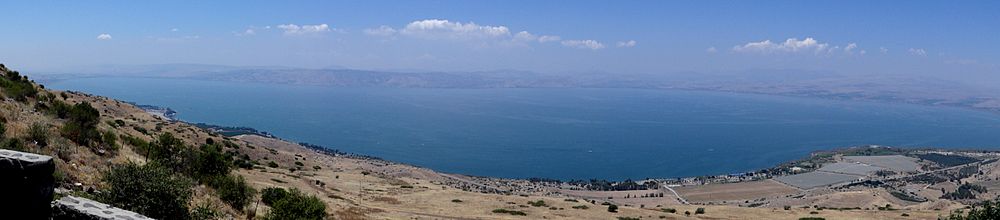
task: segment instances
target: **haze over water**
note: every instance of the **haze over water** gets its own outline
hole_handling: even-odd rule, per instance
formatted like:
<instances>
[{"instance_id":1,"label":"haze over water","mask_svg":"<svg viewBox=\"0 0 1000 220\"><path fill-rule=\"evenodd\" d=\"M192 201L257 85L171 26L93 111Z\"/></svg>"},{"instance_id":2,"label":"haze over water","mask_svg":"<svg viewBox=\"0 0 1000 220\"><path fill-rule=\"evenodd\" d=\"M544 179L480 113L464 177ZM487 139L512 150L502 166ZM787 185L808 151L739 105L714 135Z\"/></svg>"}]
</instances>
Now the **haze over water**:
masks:
<instances>
[{"instance_id":1,"label":"haze over water","mask_svg":"<svg viewBox=\"0 0 1000 220\"><path fill-rule=\"evenodd\" d=\"M1000 114L953 108L708 92L624 89L444 89L344 88L138 78L80 78L46 84L53 89L82 91L127 101L173 108L181 120L231 126L247 126L270 132L284 139L311 143L453 173L505 177L542 177L564 179L633 179L721 174L751 171L802 157L815 150L865 144L904 146L977 147L996 148L1000 140Z\"/></svg>"}]
</instances>

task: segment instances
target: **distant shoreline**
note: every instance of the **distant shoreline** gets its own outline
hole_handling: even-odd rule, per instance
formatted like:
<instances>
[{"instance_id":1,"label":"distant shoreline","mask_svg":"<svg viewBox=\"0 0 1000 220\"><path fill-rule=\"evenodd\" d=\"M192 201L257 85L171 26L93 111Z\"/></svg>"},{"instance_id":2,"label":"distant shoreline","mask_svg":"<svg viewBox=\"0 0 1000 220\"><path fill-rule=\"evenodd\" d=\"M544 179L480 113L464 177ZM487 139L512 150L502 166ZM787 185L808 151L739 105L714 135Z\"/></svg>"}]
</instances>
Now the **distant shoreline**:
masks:
<instances>
[{"instance_id":1,"label":"distant shoreline","mask_svg":"<svg viewBox=\"0 0 1000 220\"><path fill-rule=\"evenodd\" d=\"M233 132L232 135L247 134L251 134L268 137L279 138L265 131L260 131L256 129L249 127L215 125L193 122L187 122L193 125L199 125L204 128L216 131L222 133ZM760 169L743 169L746 171L738 172L729 172L713 174L702 174L695 176L686 175L681 177L669 178L650 176L644 177L641 179L679 179L691 177L697 177L714 176L735 174L736 175L760 171ZM830 100L825 98L819 98L804 96L794 96L767 94L750 93L727 91L686 90L682 89L662 89L666 90L697 91L702 92L714 92L738 94L746 94L770 96L790 97L801 98L813 98L817 99ZM890 103L881 101L867 100L843 100L846 101L856 101L893 104L903 104L919 106L942 107L953 108L953 106L926 105L910 103ZM165 109L172 112L168 118L172 118L176 120L176 116L177 112L165 107L147 106L151 109ZM523 179L552 180L554 179L545 178L517 177L512 179ZM788 161L779 161L771 165L774 166ZM292 141L304 146L308 144L296 141ZM496 177L499 178L511 178L509 177ZM771 167L763 167L763 169L767 169ZM377 158L371 156L364 157ZM641 88L638 90L647 90ZM654 90L662 90L660 89L651 89ZM565 178L560 181L565 181ZM359 154L352 154L363 156ZM490 176L483 176L490 178Z\"/></svg>"}]
</instances>

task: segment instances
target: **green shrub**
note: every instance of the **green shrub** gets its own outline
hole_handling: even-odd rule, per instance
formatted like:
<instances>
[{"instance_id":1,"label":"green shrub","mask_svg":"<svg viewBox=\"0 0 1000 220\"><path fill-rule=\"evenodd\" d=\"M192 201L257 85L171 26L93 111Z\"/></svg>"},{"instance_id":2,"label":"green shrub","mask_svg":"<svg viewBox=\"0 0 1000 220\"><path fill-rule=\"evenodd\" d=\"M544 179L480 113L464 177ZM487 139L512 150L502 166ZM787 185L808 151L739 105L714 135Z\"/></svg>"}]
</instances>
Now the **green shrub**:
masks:
<instances>
[{"instance_id":1,"label":"green shrub","mask_svg":"<svg viewBox=\"0 0 1000 220\"><path fill-rule=\"evenodd\" d=\"M951 213L948 217L942 219L951 220L982 220L997 219L998 216L1000 216L1000 203L993 201L986 201L982 203L973 207L966 213L960 210L956 210Z\"/></svg>"},{"instance_id":2,"label":"green shrub","mask_svg":"<svg viewBox=\"0 0 1000 220\"><path fill-rule=\"evenodd\" d=\"M1 79L0 77L0 87L2 87L5 94L6 95L18 101L24 102L30 97L34 97L37 95L38 91L34 86L27 78L26 76L21 76L19 72L15 71L7 71Z\"/></svg>"},{"instance_id":3,"label":"green shrub","mask_svg":"<svg viewBox=\"0 0 1000 220\"><path fill-rule=\"evenodd\" d=\"M613 212L611 213L617 212L618 208L618 206L613 204L609 205L607 211L609 212Z\"/></svg>"},{"instance_id":4,"label":"green shrub","mask_svg":"<svg viewBox=\"0 0 1000 220\"><path fill-rule=\"evenodd\" d=\"M669 213L676 213L676 209L672 208L662 208L661 211Z\"/></svg>"},{"instance_id":5,"label":"green shrub","mask_svg":"<svg viewBox=\"0 0 1000 220\"><path fill-rule=\"evenodd\" d=\"M282 199L288 195L288 193L285 189L281 188L269 187L271 188L266 188L262 190L261 195L261 201L265 204L270 206L274 204L274 202L278 201L278 200Z\"/></svg>"},{"instance_id":6,"label":"green shrub","mask_svg":"<svg viewBox=\"0 0 1000 220\"><path fill-rule=\"evenodd\" d=\"M0 121L0 139L4 139L5 137L6 127L6 123L4 121Z\"/></svg>"},{"instance_id":7,"label":"green shrub","mask_svg":"<svg viewBox=\"0 0 1000 220\"><path fill-rule=\"evenodd\" d=\"M705 213L705 209L700 207L696 209L695 214L703 214Z\"/></svg>"},{"instance_id":8,"label":"green shrub","mask_svg":"<svg viewBox=\"0 0 1000 220\"><path fill-rule=\"evenodd\" d=\"M172 174L170 170L154 163L144 165L128 164L114 166L102 176L102 180L105 184L104 189L96 196L99 201L124 209L136 212L157 219L185 219L189 218L188 203L192 194L191 187L193 182L184 177Z\"/></svg>"},{"instance_id":9,"label":"green shrub","mask_svg":"<svg viewBox=\"0 0 1000 220\"><path fill-rule=\"evenodd\" d=\"M451 202L455 203L459 203L464 202L462 200L458 199L455 199L451 200Z\"/></svg>"},{"instance_id":10,"label":"green shrub","mask_svg":"<svg viewBox=\"0 0 1000 220\"><path fill-rule=\"evenodd\" d=\"M295 161L294 164L297 166L304 166L304 165L303 163L299 161Z\"/></svg>"},{"instance_id":11,"label":"green shrub","mask_svg":"<svg viewBox=\"0 0 1000 220\"><path fill-rule=\"evenodd\" d=\"M325 210L327 206L321 200L314 196L308 196L296 189L292 189L286 196L274 202L271 206L271 210L266 217L266 219L324 219L326 216Z\"/></svg>"},{"instance_id":12,"label":"green shrub","mask_svg":"<svg viewBox=\"0 0 1000 220\"><path fill-rule=\"evenodd\" d=\"M39 146L48 146L49 134L48 128L44 125L40 123L33 123L29 129L28 134L28 140L35 142Z\"/></svg>"},{"instance_id":13,"label":"green shrub","mask_svg":"<svg viewBox=\"0 0 1000 220\"><path fill-rule=\"evenodd\" d=\"M495 209L491 212L501 214L507 214L519 216L526 216L527 214L521 211L513 210L499 209Z\"/></svg>"},{"instance_id":14,"label":"green shrub","mask_svg":"<svg viewBox=\"0 0 1000 220\"><path fill-rule=\"evenodd\" d=\"M277 168L279 167L278 164L273 161L269 161L267 165L269 167L273 168Z\"/></svg>"},{"instance_id":15,"label":"green shrub","mask_svg":"<svg viewBox=\"0 0 1000 220\"><path fill-rule=\"evenodd\" d=\"M576 206L572 206L573 209L581 209L585 210L590 208L589 207L585 205L580 205Z\"/></svg>"},{"instance_id":16,"label":"green shrub","mask_svg":"<svg viewBox=\"0 0 1000 220\"><path fill-rule=\"evenodd\" d=\"M202 204L197 206L191 211L190 216L191 220L214 220L221 216L220 212L214 208L209 204Z\"/></svg>"},{"instance_id":17,"label":"green shrub","mask_svg":"<svg viewBox=\"0 0 1000 220\"><path fill-rule=\"evenodd\" d=\"M0 141L0 149L5 149L17 151L26 151L26 149L22 142L18 139L6 139L2 141Z\"/></svg>"},{"instance_id":18,"label":"green shrub","mask_svg":"<svg viewBox=\"0 0 1000 220\"><path fill-rule=\"evenodd\" d=\"M256 192L256 190L251 187L242 176L236 175L225 175L223 176L217 176L211 181L210 186L214 188L220 199L234 209L242 211L244 207L251 202Z\"/></svg>"},{"instance_id":19,"label":"green shrub","mask_svg":"<svg viewBox=\"0 0 1000 220\"><path fill-rule=\"evenodd\" d=\"M546 207L548 206L545 202L544 200L539 200L535 201L529 201L528 204L535 207Z\"/></svg>"},{"instance_id":20,"label":"green shrub","mask_svg":"<svg viewBox=\"0 0 1000 220\"><path fill-rule=\"evenodd\" d=\"M120 147L117 141L117 135L116 135L111 131L105 131L100 134L102 134L101 138L102 146L107 150L114 152L116 152L119 148Z\"/></svg>"}]
</instances>

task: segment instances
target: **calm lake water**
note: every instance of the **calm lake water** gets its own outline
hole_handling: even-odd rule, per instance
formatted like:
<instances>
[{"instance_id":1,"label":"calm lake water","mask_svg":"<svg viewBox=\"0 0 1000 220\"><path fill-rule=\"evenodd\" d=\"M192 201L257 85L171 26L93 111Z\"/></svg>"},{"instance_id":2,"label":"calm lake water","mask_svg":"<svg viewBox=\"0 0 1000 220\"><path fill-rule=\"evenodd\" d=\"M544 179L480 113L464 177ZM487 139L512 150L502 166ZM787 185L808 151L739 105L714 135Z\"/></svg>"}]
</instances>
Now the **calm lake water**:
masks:
<instances>
[{"instance_id":1,"label":"calm lake water","mask_svg":"<svg viewBox=\"0 0 1000 220\"><path fill-rule=\"evenodd\" d=\"M181 120L223 125L254 127L287 139L318 144L349 152L365 154L453 173L506 177L543 177L564 179L674 177L751 171L806 156L811 151L835 147L866 144L906 146L969 147L1000 148L1000 115L964 109L710 92L616 89L444 89L342 88L143 78L82 78L49 83L50 88L81 91L128 101L174 108Z\"/></svg>"}]
</instances>

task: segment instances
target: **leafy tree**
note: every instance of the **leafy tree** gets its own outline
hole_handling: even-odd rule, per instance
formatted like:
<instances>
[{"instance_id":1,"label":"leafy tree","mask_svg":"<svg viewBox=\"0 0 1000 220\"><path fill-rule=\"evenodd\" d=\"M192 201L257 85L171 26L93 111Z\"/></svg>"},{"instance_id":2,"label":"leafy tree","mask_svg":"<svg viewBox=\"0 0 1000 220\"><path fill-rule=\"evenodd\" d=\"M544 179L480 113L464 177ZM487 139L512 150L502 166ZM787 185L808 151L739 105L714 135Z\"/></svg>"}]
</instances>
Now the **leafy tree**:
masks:
<instances>
[{"instance_id":1,"label":"leafy tree","mask_svg":"<svg viewBox=\"0 0 1000 220\"><path fill-rule=\"evenodd\" d=\"M192 194L191 187L193 182L182 176L175 175L168 169L155 163L149 163L145 165L139 165L132 163L114 166L111 170L103 175L102 179L106 187L96 195L99 201L124 209L134 211L152 218L161 219L189 219L188 203Z\"/></svg>"},{"instance_id":2,"label":"leafy tree","mask_svg":"<svg viewBox=\"0 0 1000 220\"><path fill-rule=\"evenodd\" d=\"M195 160L194 155L197 152L192 152L190 148L185 145L182 140L175 137L170 133L162 133L153 144L151 143L146 153L148 159L152 161L156 161L161 164L172 169L173 171L180 172L187 174L192 174L191 163Z\"/></svg>"},{"instance_id":3,"label":"leafy tree","mask_svg":"<svg viewBox=\"0 0 1000 220\"><path fill-rule=\"evenodd\" d=\"M314 196L308 196L304 194L297 189L292 189L288 194L288 195L274 202L271 210L266 217L266 219L276 220L277 219L324 219L326 216L325 210L327 206L321 200Z\"/></svg>"},{"instance_id":4,"label":"leafy tree","mask_svg":"<svg viewBox=\"0 0 1000 220\"><path fill-rule=\"evenodd\" d=\"M231 168L231 158L223 153L221 149L218 145L202 145L195 162L195 173L198 178L211 178L222 175L228 174Z\"/></svg>"},{"instance_id":5,"label":"leafy tree","mask_svg":"<svg viewBox=\"0 0 1000 220\"><path fill-rule=\"evenodd\" d=\"M101 137L100 133L96 129L100 116L99 112L86 102L82 102L75 105L68 111L68 120L62 130L63 136L82 146L92 146L92 141L99 141Z\"/></svg>"}]
</instances>

